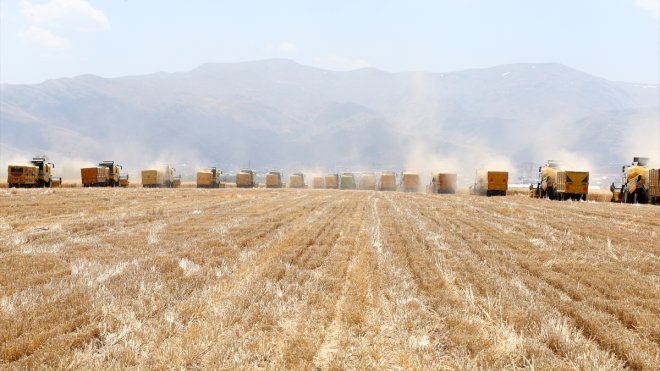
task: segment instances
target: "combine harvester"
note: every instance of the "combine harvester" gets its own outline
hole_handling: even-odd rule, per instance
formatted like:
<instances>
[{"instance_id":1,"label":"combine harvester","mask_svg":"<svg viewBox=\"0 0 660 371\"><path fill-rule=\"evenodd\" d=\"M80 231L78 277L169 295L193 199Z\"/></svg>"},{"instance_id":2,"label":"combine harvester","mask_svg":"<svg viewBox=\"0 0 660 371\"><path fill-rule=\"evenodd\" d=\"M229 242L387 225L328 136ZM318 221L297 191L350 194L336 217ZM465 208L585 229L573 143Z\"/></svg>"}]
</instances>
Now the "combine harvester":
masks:
<instances>
[{"instance_id":1,"label":"combine harvester","mask_svg":"<svg viewBox=\"0 0 660 371\"><path fill-rule=\"evenodd\" d=\"M642 157L634 157L631 165L622 167L622 183L620 187L616 187L613 183L610 189L612 192L612 202L635 203L646 203L658 200L658 188L660 185L656 169L650 170L647 166L648 158Z\"/></svg>"},{"instance_id":2,"label":"combine harvester","mask_svg":"<svg viewBox=\"0 0 660 371\"><path fill-rule=\"evenodd\" d=\"M152 169L146 170L142 170L141 174L142 178L142 184L144 188L179 188L181 185L181 179L180 175L176 175L175 169L169 165L165 165L163 170Z\"/></svg>"},{"instance_id":3,"label":"combine harvester","mask_svg":"<svg viewBox=\"0 0 660 371\"><path fill-rule=\"evenodd\" d=\"M325 188L328 189L339 189L339 175L336 173L330 173L325 176Z\"/></svg>"},{"instance_id":4,"label":"combine harvester","mask_svg":"<svg viewBox=\"0 0 660 371\"><path fill-rule=\"evenodd\" d=\"M552 200L582 200L586 201L588 193L589 181L589 172L585 171L572 171L562 170L559 162L550 160L543 166L539 167L538 180L536 187L530 184L530 196L534 198L548 198Z\"/></svg>"},{"instance_id":5,"label":"combine harvester","mask_svg":"<svg viewBox=\"0 0 660 371\"><path fill-rule=\"evenodd\" d=\"M361 179L359 187L360 190L376 190L376 177L374 173L363 173Z\"/></svg>"},{"instance_id":6,"label":"combine harvester","mask_svg":"<svg viewBox=\"0 0 660 371\"><path fill-rule=\"evenodd\" d=\"M344 190L348 189L349 190L355 190L357 187L357 185L354 174L350 173L344 173L341 175L340 182L340 189Z\"/></svg>"},{"instance_id":7,"label":"combine harvester","mask_svg":"<svg viewBox=\"0 0 660 371\"><path fill-rule=\"evenodd\" d=\"M381 173L379 185L378 189L381 191L396 191L397 186L396 183L396 172L387 170Z\"/></svg>"},{"instance_id":8,"label":"combine harvester","mask_svg":"<svg viewBox=\"0 0 660 371\"><path fill-rule=\"evenodd\" d=\"M243 169L237 173L236 178L236 188L253 188L257 187L256 176L256 172L252 170L248 169Z\"/></svg>"},{"instance_id":9,"label":"combine harvester","mask_svg":"<svg viewBox=\"0 0 660 371\"><path fill-rule=\"evenodd\" d=\"M61 178L52 178L52 171L56 166L52 163L46 162L45 157L35 157L30 161L31 165L9 165L7 182L9 188L48 188L61 186Z\"/></svg>"},{"instance_id":10,"label":"combine harvester","mask_svg":"<svg viewBox=\"0 0 660 371\"><path fill-rule=\"evenodd\" d=\"M306 188L304 177L304 173L293 173L290 177L289 187L292 188Z\"/></svg>"},{"instance_id":11,"label":"combine harvester","mask_svg":"<svg viewBox=\"0 0 660 371\"><path fill-rule=\"evenodd\" d=\"M457 189L457 173L432 173L432 180L429 186L430 193L439 194L455 194Z\"/></svg>"},{"instance_id":12,"label":"combine harvester","mask_svg":"<svg viewBox=\"0 0 660 371\"><path fill-rule=\"evenodd\" d=\"M404 192L420 192L420 178L418 172L404 171L401 177L401 190Z\"/></svg>"},{"instance_id":13,"label":"combine harvester","mask_svg":"<svg viewBox=\"0 0 660 371\"><path fill-rule=\"evenodd\" d=\"M497 196L505 196L508 189L508 172L504 171L494 171L478 170L475 175L475 182L470 188L470 193L474 195Z\"/></svg>"},{"instance_id":14,"label":"combine harvester","mask_svg":"<svg viewBox=\"0 0 660 371\"><path fill-rule=\"evenodd\" d=\"M313 178L313 184L312 184L314 189L324 189L325 187L324 177L318 176Z\"/></svg>"},{"instance_id":15,"label":"combine harvester","mask_svg":"<svg viewBox=\"0 0 660 371\"><path fill-rule=\"evenodd\" d=\"M129 183L128 179L128 175L122 176L120 173L122 166L112 161L103 161L95 167L81 168L81 179L83 187L116 187L120 186L124 187L128 187Z\"/></svg>"},{"instance_id":16,"label":"combine harvester","mask_svg":"<svg viewBox=\"0 0 660 371\"><path fill-rule=\"evenodd\" d=\"M283 186L282 180L282 176L281 172L277 171L270 171L270 172L266 174L266 188L282 188Z\"/></svg>"},{"instance_id":17,"label":"combine harvester","mask_svg":"<svg viewBox=\"0 0 660 371\"><path fill-rule=\"evenodd\" d=\"M210 167L206 169L197 172L196 176L196 180L197 188L220 188L222 184L221 179L222 171L221 171L215 167Z\"/></svg>"}]
</instances>

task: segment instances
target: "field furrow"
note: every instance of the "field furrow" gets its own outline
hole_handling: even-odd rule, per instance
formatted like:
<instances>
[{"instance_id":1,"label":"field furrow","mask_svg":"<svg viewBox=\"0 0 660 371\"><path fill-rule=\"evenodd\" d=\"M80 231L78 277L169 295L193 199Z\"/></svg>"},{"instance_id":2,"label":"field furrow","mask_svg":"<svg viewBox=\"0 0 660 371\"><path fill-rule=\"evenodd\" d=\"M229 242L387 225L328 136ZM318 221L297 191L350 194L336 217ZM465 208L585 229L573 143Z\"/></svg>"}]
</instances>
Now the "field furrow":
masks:
<instances>
[{"instance_id":1,"label":"field furrow","mask_svg":"<svg viewBox=\"0 0 660 371\"><path fill-rule=\"evenodd\" d=\"M590 202L554 202L518 196L492 197L319 190L61 189L53 190L0 190L0 367L9 368L127 368L408 369L503 368L574 369L655 369L660 362L660 209L650 205L618 205Z\"/></svg>"}]
</instances>

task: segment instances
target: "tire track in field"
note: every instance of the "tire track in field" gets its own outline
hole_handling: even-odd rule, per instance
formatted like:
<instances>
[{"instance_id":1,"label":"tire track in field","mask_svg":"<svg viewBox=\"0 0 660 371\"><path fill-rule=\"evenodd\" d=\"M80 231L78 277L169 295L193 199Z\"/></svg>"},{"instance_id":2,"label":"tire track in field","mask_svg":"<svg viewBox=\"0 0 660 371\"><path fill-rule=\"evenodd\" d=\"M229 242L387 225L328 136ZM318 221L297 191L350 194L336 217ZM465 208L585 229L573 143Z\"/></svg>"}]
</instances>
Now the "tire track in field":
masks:
<instances>
[{"instance_id":1,"label":"tire track in field","mask_svg":"<svg viewBox=\"0 0 660 371\"><path fill-rule=\"evenodd\" d=\"M230 255L224 257L233 267L220 277L218 282L208 295L211 299L207 297L201 299L205 314L199 314L203 317L221 318L220 322L223 326L222 333L231 333L232 329L243 327L247 330L241 334L236 333L237 337L246 336L250 329L258 325L260 320L258 314L262 312L263 308L257 308L254 315L244 318L240 317L242 312L248 312L263 299L266 294L264 287L259 285L261 276L267 276L268 267L272 265L275 258L274 251L280 249L287 241L296 236L301 227L306 225L302 221L308 218L308 214L301 212L303 207L300 203L289 203L289 207L285 209L270 209L278 211L275 215L262 212L263 207L259 206L257 210L253 210L254 214L271 221L280 220L280 216L286 215L288 223L276 222L272 225L278 232L276 237L263 232L262 227L254 228L242 224L230 229L227 233L228 237L238 239L243 247L259 245L254 254L241 255L239 250L232 251ZM215 351L211 350L203 355L197 356L195 362L201 362ZM324 200L320 197L306 204L317 205L310 208L319 207ZM170 341L176 343L184 340L180 333ZM264 224L257 216L256 225ZM331 202L331 208L337 208L336 202ZM223 363L228 361L231 365L232 360L223 358ZM250 219L251 215L248 211L246 218ZM195 330L194 326L186 331Z\"/></svg>"},{"instance_id":2,"label":"tire track in field","mask_svg":"<svg viewBox=\"0 0 660 371\"><path fill-rule=\"evenodd\" d=\"M333 215L339 210L346 207L346 202L339 200L333 200L327 214L314 218L312 223L301 222L309 217L305 214L299 213L300 221L293 223L282 238L263 251L261 257L240 264L235 273L222 279L219 288L210 296L207 312L204 316L213 325L201 332L206 336L215 339L214 348L198 361L198 365L209 364L240 365L251 364L283 364L284 360L281 355L273 354L270 343L278 339L265 339L254 334L263 334L266 328L272 328L277 325L273 316L269 311L269 307L277 296L278 282L285 278L288 268L282 261L285 255L298 255L299 251L307 248L310 234L338 221ZM258 355L253 352L245 352L245 347L256 343L269 348L263 350L264 356L268 355L269 362L262 363L252 358ZM333 231L329 227L324 237L329 238ZM244 354L247 358L236 358L231 355ZM323 195L319 194L318 201L323 201ZM286 305L285 310L296 309ZM180 336L173 341L183 341Z\"/></svg>"},{"instance_id":3,"label":"tire track in field","mask_svg":"<svg viewBox=\"0 0 660 371\"><path fill-rule=\"evenodd\" d=\"M535 288L542 293L541 299L547 302L549 306L557 308L565 315L571 318L573 323L581 330L586 338L593 339L604 352L613 351L620 358L636 368L646 368L650 365L647 360L650 354L652 359L657 359L657 345L650 343L643 338L638 338L638 335L622 322L619 315L612 315L609 311L590 307L596 302L585 303L581 301L582 294L576 294L561 278L553 279L547 277L542 266L538 266L537 261L531 261L523 256L512 258L473 250L486 261L495 259L508 264L505 269L520 278L529 288ZM501 270L504 275L504 270L496 265L490 265L495 269Z\"/></svg>"},{"instance_id":4,"label":"tire track in field","mask_svg":"<svg viewBox=\"0 0 660 371\"><path fill-rule=\"evenodd\" d=\"M184 214L180 219L179 223L188 223L191 219L187 216L190 215L194 215L187 212L192 210L190 210L192 205L193 208L195 206L194 205L184 204L186 205L172 205L172 209L175 209L184 213ZM159 312L155 312L150 315L151 319L153 316L158 314ZM160 312L161 314L166 308L166 307L161 307ZM160 253L164 254L167 254L167 250L164 250ZM104 254L108 254L110 252L106 251L105 250ZM149 320L145 323L149 324L148 323L153 320ZM204 290L201 287L197 289L200 290ZM155 322L160 323L160 321L155 320ZM31 288L32 291L35 288ZM277 201L278 203L282 201ZM296 215L295 213L292 215ZM146 259L150 259L152 258L148 258ZM139 261L136 262L139 263ZM184 299L186 298L181 298ZM107 329L110 330L112 329Z\"/></svg>"},{"instance_id":5,"label":"tire track in field","mask_svg":"<svg viewBox=\"0 0 660 371\"><path fill-rule=\"evenodd\" d=\"M491 296L497 297L499 290L496 286L485 292L480 291L474 292L474 288L484 287L500 281L498 276L487 277L492 275L492 269L484 265L483 258L472 259L471 253L463 249L462 239L469 246L474 243L481 245L481 240L471 240L470 235L463 230L447 232L441 229L438 234L447 239L441 243L446 249L439 250L447 256L442 259L443 265L454 266L456 277L454 283L459 286L454 289L455 293L464 293L468 306L467 311L476 314L484 323L483 327L493 332L485 338L496 339L500 336L507 336L509 342L519 343L522 349L510 349L512 358L505 358L500 361L504 364L519 364L535 353L537 362L541 359L545 361L547 365L557 365L560 361L545 350L534 343L530 343L523 337L513 335L511 324L492 316L497 307L492 308L493 302ZM438 227L438 223L426 223L434 220L422 215L419 211L428 208L428 199L421 206L419 202L408 202L406 206L399 206L401 215L409 219L403 224L417 226L417 233L421 233L416 238L423 246L419 249L433 250L434 241L428 239L424 240L423 235L429 233L428 229L429 225ZM487 349L486 357L491 353L499 354L497 343L490 345L485 349L480 349L469 343L471 339L467 339L467 347L478 354ZM454 223L455 215L461 214L460 208L456 214L445 215L446 219ZM420 216L428 221L416 223ZM507 289L507 293L517 291L513 288L513 290ZM427 256L427 261L431 260L433 256ZM496 301L497 306L502 310L500 304ZM566 358L564 362L572 361ZM486 297L482 303L482 296ZM464 339L458 339L459 343ZM502 316L501 312L498 317ZM451 237L459 239L455 240Z\"/></svg>"},{"instance_id":6,"label":"tire track in field","mask_svg":"<svg viewBox=\"0 0 660 371\"><path fill-rule=\"evenodd\" d=\"M483 248L471 249L485 261L489 261L493 259L501 263L497 265L490 264L492 269L499 270L501 274L506 274L516 266L516 261L529 261L525 266L517 265L527 273L520 277L535 277L554 290L558 290L560 295L550 293L546 290L542 290L543 294L542 299L554 307L553 303L563 303L562 297L570 296L570 292L566 292L563 284L557 285L558 281L545 278L537 262L532 262L525 258L517 249L518 245L508 238L502 239L497 237L501 236L501 230L470 216L458 214L447 220L456 225L460 225L461 237L468 242L468 246L472 246L465 235L470 235L466 229L471 230L471 235L476 236L486 234L491 236L490 241L503 243L507 245L507 255L498 254ZM566 304L559 307L564 314L572 318L574 323L585 332L587 338L594 337L600 347L605 351L613 349L620 358L629 362L635 367L649 366L644 359L648 359L648 355L657 354L657 347L650 344L642 339L638 339L624 327L616 331L625 334L627 341L620 341L609 336L609 332L604 332L599 328L611 328L611 325L604 324L612 321L607 319L608 314L591 312L582 304ZM592 325L584 315L576 315L585 311L590 313L600 325L596 326ZM525 281L528 287L538 287L538 283L533 284ZM509 255L513 253L517 254L514 260ZM534 271L530 271L530 267L539 267ZM502 267L507 267L506 271L502 271ZM580 310L575 309L576 306L582 307ZM632 349L629 344L636 344ZM524 238L521 244L525 246ZM646 349L640 352L639 349Z\"/></svg>"}]
</instances>

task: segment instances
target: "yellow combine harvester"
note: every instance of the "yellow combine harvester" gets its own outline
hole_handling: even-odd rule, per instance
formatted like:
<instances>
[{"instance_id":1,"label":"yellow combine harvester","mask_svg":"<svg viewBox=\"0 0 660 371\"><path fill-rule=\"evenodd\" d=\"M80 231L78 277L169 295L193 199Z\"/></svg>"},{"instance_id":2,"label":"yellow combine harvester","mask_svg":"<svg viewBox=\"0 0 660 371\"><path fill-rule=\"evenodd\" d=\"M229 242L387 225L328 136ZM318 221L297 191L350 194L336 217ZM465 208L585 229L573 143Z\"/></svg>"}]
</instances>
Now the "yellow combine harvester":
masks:
<instances>
[{"instance_id":1,"label":"yellow combine harvester","mask_svg":"<svg viewBox=\"0 0 660 371\"><path fill-rule=\"evenodd\" d=\"M396 191L396 175L394 171L383 171L381 174L380 178L379 187L378 187L380 191Z\"/></svg>"},{"instance_id":2,"label":"yellow combine harvester","mask_svg":"<svg viewBox=\"0 0 660 371\"><path fill-rule=\"evenodd\" d=\"M253 188L257 187L256 176L256 172L252 170L248 169L240 170L236 176L236 184L237 188Z\"/></svg>"},{"instance_id":3,"label":"yellow combine harvester","mask_svg":"<svg viewBox=\"0 0 660 371\"><path fill-rule=\"evenodd\" d=\"M165 165L164 170L154 169L142 170L141 174L142 178L142 184L144 188L179 188L181 185L181 180L180 176L175 173L176 169L168 165Z\"/></svg>"},{"instance_id":4,"label":"yellow combine harvester","mask_svg":"<svg viewBox=\"0 0 660 371\"><path fill-rule=\"evenodd\" d=\"M113 162L115 161L104 161L93 167L81 168L81 179L83 187L111 187L128 186L128 176L121 176L120 172L122 166Z\"/></svg>"},{"instance_id":5,"label":"yellow combine harvester","mask_svg":"<svg viewBox=\"0 0 660 371\"><path fill-rule=\"evenodd\" d=\"M637 203L648 203L650 195L649 169L647 166L648 158L640 157L634 157L631 165L622 167L622 183L620 187L616 187L613 183L610 189L613 193L612 202ZM654 188L658 185L654 183Z\"/></svg>"},{"instance_id":6,"label":"yellow combine harvester","mask_svg":"<svg viewBox=\"0 0 660 371\"><path fill-rule=\"evenodd\" d=\"M31 165L9 165L7 182L9 188L32 188L37 187L42 188L46 187L48 188L59 185L61 185L61 178L56 179L52 177L52 170L56 166L52 163L47 163L45 157L37 157L30 160Z\"/></svg>"},{"instance_id":7,"label":"yellow combine harvester","mask_svg":"<svg viewBox=\"0 0 660 371\"><path fill-rule=\"evenodd\" d=\"M293 173L290 177L289 187L292 188L304 188L306 187L304 179L304 174L302 173Z\"/></svg>"},{"instance_id":8,"label":"yellow combine harvester","mask_svg":"<svg viewBox=\"0 0 660 371\"><path fill-rule=\"evenodd\" d=\"M266 176L266 188L283 188L282 175L279 171L270 171Z\"/></svg>"},{"instance_id":9,"label":"yellow combine harvester","mask_svg":"<svg viewBox=\"0 0 660 371\"><path fill-rule=\"evenodd\" d=\"M375 174L371 173L363 173L362 176L360 183L359 189L364 190L375 190L376 188L376 179Z\"/></svg>"},{"instance_id":10,"label":"yellow combine harvester","mask_svg":"<svg viewBox=\"0 0 660 371\"><path fill-rule=\"evenodd\" d=\"M321 189L325 188L324 177L318 176L313 178L313 188L316 189Z\"/></svg>"},{"instance_id":11,"label":"yellow combine harvester","mask_svg":"<svg viewBox=\"0 0 660 371\"><path fill-rule=\"evenodd\" d=\"M431 183L429 189L430 193L451 194L455 194L457 189L457 173L433 173Z\"/></svg>"},{"instance_id":12,"label":"yellow combine harvester","mask_svg":"<svg viewBox=\"0 0 660 371\"><path fill-rule=\"evenodd\" d=\"M404 192L419 192L420 188L420 178L418 172L404 171L401 178L401 190Z\"/></svg>"},{"instance_id":13,"label":"yellow combine harvester","mask_svg":"<svg viewBox=\"0 0 660 371\"><path fill-rule=\"evenodd\" d=\"M340 189L344 190L349 189L349 190L353 190L357 188L357 183L356 183L354 174L350 173L344 173L341 175L340 182Z\"/></svg>"},{"instance_id":14,"label":"yellow combine harvester","mask_svg":"<svg viewBox=\"0 0 660 371\"><path fill-rule=\"evenodd\" d=\"M589 172L585 171L568 171L562 170L559 162L550 160L543 166L539 167L538 181L536 187L530 185L531 192L530 196L536 198L548 198L554 200L565 200L569 199L578 200L587 200L589 181Z\"/></svg>"},{"instance_id":15,"label":"yellow combine harvester","mask_svg":"<svg viewBox=\"0 0 660 371\"><path fill-rule=\"evenodd\" d=\"M206 169L197 172L196 176L196 180L197 188L220 188L221 184L221 179L222 171L221 171L215 167L210 167Z\"/></svg>"},{"instance_id":16,"label":"yellow combine harvester","mask_svg":"<svg viewBox=\"0 0 660 371\"><path fill-rule=\"evenodd\" d=\"M325 176L325 188L328 189L339 189L339 175L335 173L330 173Z\"/></svg>"},{"instance_id":17,"label":"yellow combine harvester","mask_svg":"<svg viewBox=\"0 0 660 371\"><path fill-rule=\"evenodd\" d=\"M474 195L485 195L489 197L498 195L501 196L505 196L508 189L508 172L504 171L493 171L479 170L475 175L475 182L470 188L470 193Z\"/></svg>"}]
</instances>

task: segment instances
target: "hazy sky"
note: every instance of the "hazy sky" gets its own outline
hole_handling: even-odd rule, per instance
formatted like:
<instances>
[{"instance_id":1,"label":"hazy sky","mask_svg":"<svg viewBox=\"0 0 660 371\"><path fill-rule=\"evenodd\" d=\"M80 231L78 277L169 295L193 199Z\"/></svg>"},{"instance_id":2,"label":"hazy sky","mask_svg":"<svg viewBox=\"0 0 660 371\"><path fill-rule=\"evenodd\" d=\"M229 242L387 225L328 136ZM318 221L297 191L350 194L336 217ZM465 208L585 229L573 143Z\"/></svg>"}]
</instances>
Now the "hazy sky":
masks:
<instances>
[{"instance_id":1,"label":"hazy sky","mask_svg":"<svg viewBox=\"0 0 660 371\"><path fill-rule=\"evenodd\" d=\"M271 58L290 58L300 63L329 69L344 70L370 66L389 71L420 70L442 72L520 62L557 62L612 80L648 83L657 83L660 79L660 0L477 0L393 1L383 0L323 1L304 0L253 1L77 0L1 0L0 81L7 83L35 83L46 79L90 73L108 77L159 72L187 71L205 62L232 62Z\"/></svg>"}]
</instances>

